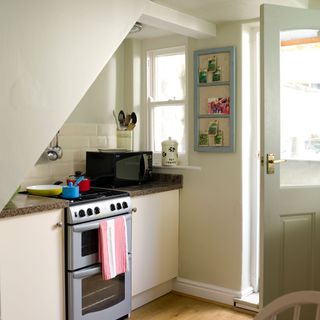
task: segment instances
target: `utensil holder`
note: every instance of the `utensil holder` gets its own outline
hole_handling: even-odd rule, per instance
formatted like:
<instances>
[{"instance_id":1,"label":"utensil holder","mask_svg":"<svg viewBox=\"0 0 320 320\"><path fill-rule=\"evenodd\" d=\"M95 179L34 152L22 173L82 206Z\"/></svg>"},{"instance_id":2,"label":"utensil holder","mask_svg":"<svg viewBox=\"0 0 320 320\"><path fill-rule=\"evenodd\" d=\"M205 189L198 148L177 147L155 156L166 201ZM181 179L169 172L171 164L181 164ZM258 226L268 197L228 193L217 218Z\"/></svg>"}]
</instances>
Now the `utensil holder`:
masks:
<instances>
[{"instance_id":1,"label":"utensil holder","mask_svg":"<svg viewBox=\"0 0 320 320\"><path fill-rule=\"evenodd\" d=\"M131 151L133 150L133 130L117 130L117 148L121 149L125 149Z\"/></svg>"}]
</instances>

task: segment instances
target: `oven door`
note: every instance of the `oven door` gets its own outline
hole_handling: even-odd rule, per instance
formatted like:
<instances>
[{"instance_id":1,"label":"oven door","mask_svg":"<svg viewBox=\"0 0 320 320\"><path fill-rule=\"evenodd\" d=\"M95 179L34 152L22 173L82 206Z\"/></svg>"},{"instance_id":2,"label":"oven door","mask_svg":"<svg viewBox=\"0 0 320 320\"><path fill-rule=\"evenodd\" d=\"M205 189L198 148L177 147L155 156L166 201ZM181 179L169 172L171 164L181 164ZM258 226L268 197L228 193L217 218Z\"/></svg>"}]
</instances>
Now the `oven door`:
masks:
<instances>
[{"instance_id":1,"label":"oven door","mask_svg":"<svg viewBox=\"0 0 320 320\"><path fill-rule=\"evenodd\" d=\"M69 224L67 227L68 240L67 243L67 270L71 271L90 266L98 263L98 232L101 219L90 222L70 226ZM128 252L131 253L132 217L130 213L124 215L126 219L127 230L127 234ZM106 219L108 220L116 217L111 217Z\"/></svg>"},{"instance_id":2,"label":"oven door","mask_svg":"<svg viewBox=\"0 0 320 320\"><path fill-rule=\"evenodd\" d=\"M129 260L130 266L128 272L121 274L114 278L109 280L102 280L101 269L99 265L93 266L80 270L72 272L68 272L68 320L90 320L113 319L118 319L125 316L131 312L131 255L129 255Z\"/></svg>"}]
</instances>

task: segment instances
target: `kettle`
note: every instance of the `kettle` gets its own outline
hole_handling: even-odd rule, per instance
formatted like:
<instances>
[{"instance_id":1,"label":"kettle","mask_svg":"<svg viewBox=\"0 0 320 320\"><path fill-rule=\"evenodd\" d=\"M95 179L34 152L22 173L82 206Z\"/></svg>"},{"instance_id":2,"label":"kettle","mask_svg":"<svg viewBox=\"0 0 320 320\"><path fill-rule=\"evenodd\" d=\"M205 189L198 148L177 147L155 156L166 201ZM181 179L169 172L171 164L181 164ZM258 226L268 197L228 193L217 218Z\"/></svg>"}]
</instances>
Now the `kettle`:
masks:
<instances>
[{"instance_id":1,"label":"kettle","mask_svg":"<svg viewBox=\"0 0 320 320\"><path fill-rule=\"evenodd\" d=\"M169 137L168 140L164 140L161 144L162 144L162 165L165 166L173 166L177 165L178 161L178 142L174 140L171 139L171 137Z\"/></svg>"}]
</instances>

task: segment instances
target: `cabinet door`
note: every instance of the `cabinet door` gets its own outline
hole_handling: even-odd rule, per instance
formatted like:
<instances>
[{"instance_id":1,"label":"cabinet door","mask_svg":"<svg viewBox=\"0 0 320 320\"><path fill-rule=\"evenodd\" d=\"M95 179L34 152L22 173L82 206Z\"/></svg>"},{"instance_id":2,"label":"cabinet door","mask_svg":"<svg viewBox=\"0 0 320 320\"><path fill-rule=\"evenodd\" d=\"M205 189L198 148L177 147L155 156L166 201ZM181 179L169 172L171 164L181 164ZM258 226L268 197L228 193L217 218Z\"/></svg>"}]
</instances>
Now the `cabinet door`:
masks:
<instances>
[{"instance_id":1,"label":"cabinet door","mask_svg":"<svg viewBox=\"0 0 320 320\"><path fill-rule=\"evenodd\" d=\"M1 306L1 319L10 320L22 319L27 320L60 320L64 319L64 288L63 239L63 228L57 226L57 223L62 222L63 210L52 210L47 212L14 217L4 219L0 219L0 274Z\"/></svg>"},{"instance_id":2,"label":"cabinet door","mask_svg":"<svg viewBox=\"0 0 320 320\"><path fill-rule=\"evenodd\" d=\"M179 210L179 190L170 191L132 198L132 205L138 209L133 215L132 266L132 292L133 296L176 277L178 272L178 232Z\"/></svg>"}]
</instances>

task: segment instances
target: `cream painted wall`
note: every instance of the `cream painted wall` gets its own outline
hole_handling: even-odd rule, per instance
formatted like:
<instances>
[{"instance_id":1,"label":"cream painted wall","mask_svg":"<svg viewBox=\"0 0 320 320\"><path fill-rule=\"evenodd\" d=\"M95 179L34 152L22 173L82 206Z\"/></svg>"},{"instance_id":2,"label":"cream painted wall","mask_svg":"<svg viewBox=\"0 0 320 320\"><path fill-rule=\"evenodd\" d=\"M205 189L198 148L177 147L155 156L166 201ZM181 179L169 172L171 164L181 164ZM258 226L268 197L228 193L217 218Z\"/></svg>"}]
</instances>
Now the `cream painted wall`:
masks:
<instances>
[{"instance_id":1,"label":"cream painted wall","mask_svg":"<svg viewBox=\"0 0 320 320\"><path fill-rule=\"evenodd\" d=\"M28 1L16 0L3 0L1 4L0 17L1 42L0 59L0 106L1 110L0 125L1 129L0 142L1 149L0 166L2 181L0 185L0 209L2 209L23 178L32 167L55 134L63 124L122 41L143 11L145 0L94 0L90 1L78 0L63 1L33 0Z\"/></svg>"},{"instance_id":2,"label":"cream painted wall","mask_svg":"<svg viewBox=\"0 0 320 320\"><path fill-rule=\"evenodd\" d=\"M125 49L124 44L122 43L92 84L75 109L67 120L70 123L76 123L80 122L87 123L115 123L112 112L124 108L125 90L124 91Z\"/></svg>"},{"instance_id":3,"label":"cream painted wall","mask_svg":"<svg viewBox=\"0 0 320 320\"><path fill-rule=\"evenodd\" d=\"M194 40L183 38L175 39L174 45L186 44L187 48L188 62L188 77L187 81L189 117L188 123L189 131L189 166L198 166L202 170L160 170L163 172L183 174L184 178L183 188L180 193L180 242L179 276L193 281L238 291L246 290L250 284L247 278L242 278L242 255L243 251L242 244L242 200L241 145L242 141L241 128L241 23L232 23L223 25L218 25L217 37L206 40ZM236 58L237 62L236 75L237 79L236 92L236 153L202 153L193 151L193 104L193 50L218 47L235 46L237 50ZM160 47L165 43L165 39L144 42L143 48ZM169 46L170 42L167 38L166 42Z\"/></svg>"},{"instance_id":4,"label":"cream painted wall","mask_svg":"<svg viewBox=\"0 0 320 320\"><path fill-rule=\"evenodd\" d=\"M320 9L320 1L318 0L309 0L308 3L308 7L312 9Z\"/></svg>"},{"instance_id":5,"label":"cream painted wall","mask_svg":"<svg viewBox=\"0 0 320 320\"><path fill-rule=\"evenodd\" d=\"M143 107L142 104L141 89L142 91L141 82L141 66L142 62L141 51L141 41L134 39L127 39L124 41L125 53L125 61L124 80L124 84L125 88L124 92L125 104L124 102L126 112L130 112L135 111L137 118L137 122L135 127L133 131L133 146L134 150L142 150L143 148L141 132L142 125L141 116Z\"/></svg>"},{"instance_id":6,"label":"cream painted wall","mask_svg":"<svg viewBox=\"0 0 320 320\"><path fill-rule=\"evenodd\" d=\"M244 289L248 285L242 283L242 219L241 160L241 62L241 23L218 25L217 37L207 40L191 41L189 48L189 94L189 104L193 106L193 58L191 54L194 50L227 46L236 46L236 58L236 152L222 154L193 152L193 108L190 108L189 131L189 165L201 167L201 171L185 171L184 176L184 187L181 193L180 255L180 276L189 279L239 291Z\"/></svg>"},{"instance_id":7,"label":"cream painted wall","mask_svg":"<svg viewBox=\"0 0 320 320\"><path fill-rule=\"evenodd\" d=\"M116 133L116 124L112 112L115 110L124 109L125 104L124 102L128 89L124 90L125 84L125 60L126 52L124 43L122 43L90 87L75 109L59 131L59 144L63 150L63 157L56 161L49 161L45 155L43 154L21 183L22 190L31 185L42 184L51 184L59 180L65 183L67 177L77 171L85 172L85 167L86 151L95 151L99 148L117 148Z\"/></svg>"}]
</instances>

